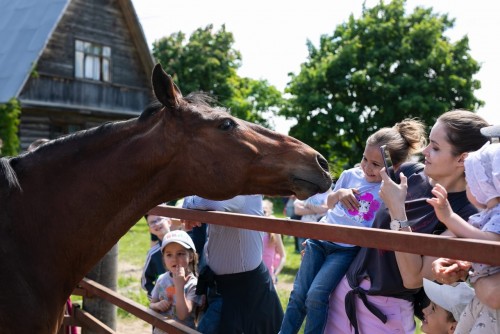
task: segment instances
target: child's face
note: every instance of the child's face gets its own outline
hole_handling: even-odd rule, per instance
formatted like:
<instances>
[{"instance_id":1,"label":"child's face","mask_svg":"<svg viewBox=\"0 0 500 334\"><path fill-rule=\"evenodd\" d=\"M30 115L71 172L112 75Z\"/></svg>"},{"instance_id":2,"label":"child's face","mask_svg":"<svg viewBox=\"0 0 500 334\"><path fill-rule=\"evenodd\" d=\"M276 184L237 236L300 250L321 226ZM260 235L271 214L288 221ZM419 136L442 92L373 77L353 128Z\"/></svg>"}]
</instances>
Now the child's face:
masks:
<instances>
[{"instance_id":1,"label":"child's face","mask_svg":"<svg viewBox=\"0 0 500 334\"><path fill-rule=\"evenodd\" d=\"M384 166L383 160L382 156L378 147L371 145L367 145L365 148L360 166L363 171L365 175L366 181L372 183L381 182L382 180L379 172Z\"/></svg>"},{"instance_id":2,"label":"child's face","mask_svg":"<svg viewBox=\"0 0 500 334\"><path fill-rule=\"evenodd\" d=\"M161 238L170 231L170 219L166 217L157 216L153 215L149 215L147 219L147 221L150 233L151 233L157 236L157 237Z\"/></svg>"},{"instance_id":3,"label":"child's face","mask_svg":"<svg viewBox=\"0 0 500 334\"><path fill-rule=\"evenodd\" d=\"M457 322L449 322L448 317L449 312L443 308L436 304L431 301L429 305L423 310L424 318L422 321L421 329L423 333L430 334L449 334L453 333Z\"/></svg>"},{"instance_id":4,"label":"child's face","mask_svg":"<svg viewBox=\"0 0 500 334\"><path fill-rule=\"evenodd\" d=\"M163 251L163 259L166 267L168 271L173 272L177 272L178 268L182 266L187 274L189 271L189 264L193 259L193 255L191 251L185 248L181 245L175 242L173 242L167 245L166 245Z\"/></svg>"},{"instance_id":5,"label":"child's face","mask_svg":"<svg viewBox=\"0 0 500 334\"><path fill-rule=\"evenodd\" d=\"M486 206L478 202L474 195L472 193L467 183L466 188L466 192L467 198L470 202L472 204L477 208L480 209L485 209L486 207Z\"/></svg>"}]
</instances>

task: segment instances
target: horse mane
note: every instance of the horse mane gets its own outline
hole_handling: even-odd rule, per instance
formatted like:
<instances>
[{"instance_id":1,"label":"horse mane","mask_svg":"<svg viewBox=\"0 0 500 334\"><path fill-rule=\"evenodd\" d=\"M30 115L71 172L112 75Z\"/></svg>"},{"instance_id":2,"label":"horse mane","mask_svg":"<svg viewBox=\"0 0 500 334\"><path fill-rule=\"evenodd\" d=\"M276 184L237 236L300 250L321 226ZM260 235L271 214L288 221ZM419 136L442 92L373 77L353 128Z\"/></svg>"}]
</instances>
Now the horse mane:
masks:
<instances>
[{"instance_id":1,"label":"horse mane","mask_svg":"<svg viewBox=\"0 0 500 334\"><path fill-rule=\"evenodd\" d=\"M205 107L209 108L216 104L217 99L207 93L203 92L193 92L182 98L183 100L189 104ZM162 103L155 99L155 100L148 105L144 110L139 117L139 121L144 121L150 118L164 107ZM223 108L216 108L216 109L228 111Z\"/></svg>"},{"instance_id":2,"label":"horse mane","mask_svg":"<svg viewBox=\"0 0 500 334\"><path fill-rule=\"evenodd\" d=\"M16 173L12 167L10 163L10 159L4 158L0 158L0 180L1 184L6 182L8 192L15 189L22 190L17 177Z\"/></svg>"}]
</instances>

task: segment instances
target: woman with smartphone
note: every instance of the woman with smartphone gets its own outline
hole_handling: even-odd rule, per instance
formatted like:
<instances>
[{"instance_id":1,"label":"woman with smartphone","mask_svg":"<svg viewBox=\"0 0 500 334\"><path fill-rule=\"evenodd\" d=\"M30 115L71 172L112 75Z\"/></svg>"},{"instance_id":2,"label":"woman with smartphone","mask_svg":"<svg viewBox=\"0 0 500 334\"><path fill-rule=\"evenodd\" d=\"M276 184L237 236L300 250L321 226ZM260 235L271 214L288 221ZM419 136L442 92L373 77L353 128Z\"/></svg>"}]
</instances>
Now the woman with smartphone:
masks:
<instances>
[{"instance_id":1,"label":"woman with smartphone","mask_svg":"<svg viewBox=\"0 0 500 334\"><path fill-rule=\"evenodd\" d=\"M475 113L463 110L453 110L440 116L433 127L429 137L429 144L423 151L425 166L422 172L407 176L401 175L401 184L394 183L382 170L383 183L380 194L386 208L380 209L373 224L374 228L401 230L412 230L417 233L440 234L446 230L445 226L439 222L431 205L427 204L426 199L432 197L433 184L440 183L450 192L450 202L454 212L466 219L477 211L467 199L465 192L465 179L463 162L468 152L478 150L488 139L479 133L481 128L488 126L487 122ZM401 263L394 252L369 248L361 248L344 277L330 297L329 304L330 308L325 333L414 333L415 327L413 303L417 292L421 289L424 277L432 280L431 263L436 258L425 256L411 256Z\"/></svg>"}]
</instances>

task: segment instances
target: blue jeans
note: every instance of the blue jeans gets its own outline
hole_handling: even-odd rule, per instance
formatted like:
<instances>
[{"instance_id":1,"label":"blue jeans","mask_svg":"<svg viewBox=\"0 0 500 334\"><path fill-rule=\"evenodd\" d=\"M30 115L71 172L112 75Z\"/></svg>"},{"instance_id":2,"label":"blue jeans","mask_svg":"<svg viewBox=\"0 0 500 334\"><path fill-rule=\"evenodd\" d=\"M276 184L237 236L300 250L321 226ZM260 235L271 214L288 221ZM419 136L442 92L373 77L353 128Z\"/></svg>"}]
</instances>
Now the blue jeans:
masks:
<instances>
[{"instance_id":1,"label":"blue jeans","mask_svg":"<svg viewBox=\"0 0 500 334\"><path fill-rule=\"evenodd\" d=\"M349 266L359 250L359 247L344 247L329 241L307 239L305 249L305 253L298 272L295 279L293 288L280 330L281 334L290 334L298 332L307 314L306 324L304 334L319 333L323 333L326 323L328 311L329 297L345 274Z\"/></svg>"},{"instance_id":2,"label":"blue jeans","mask_svg":"<svg viewBox=\"0 0 500 334\"><path fill-rule=\"evenodd\" d=\"M222 305L222 296L216 292L214 288L209 288L207 295L208 307L205 311L201 317L197 330L202 333L207 334L218 334L220 325Z\"/></svg>"}]
</instances>

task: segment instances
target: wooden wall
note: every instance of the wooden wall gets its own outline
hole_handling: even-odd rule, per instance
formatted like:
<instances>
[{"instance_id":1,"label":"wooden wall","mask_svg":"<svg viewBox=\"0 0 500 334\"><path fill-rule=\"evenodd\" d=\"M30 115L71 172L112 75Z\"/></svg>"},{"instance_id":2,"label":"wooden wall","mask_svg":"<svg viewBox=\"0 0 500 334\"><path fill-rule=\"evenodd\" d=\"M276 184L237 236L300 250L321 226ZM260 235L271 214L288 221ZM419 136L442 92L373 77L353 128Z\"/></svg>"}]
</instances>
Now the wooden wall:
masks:
<instances>
[{"instance_id":1,"label":"wooden wall","mask_svg":"<svg viewBox=\"0 0 500 334\"><path fill-rule=\"evenodd\" d=\"M134 42L137 35L132 33L126 22L131 22L129 17L125 18L122 9L122 2L118 0L71 0L64 14L48 42L35 68L35 72L25 85L19 97L22 108L20 129L19 133L22 151L26 149L31 142L39 138L53 139L80 129L87 129L109 121L122 120L140 115L142 111L153 99L150 81L151 73L146 73L140 55L144 56L144 50L139 50ZM76 78L74 76L75 48L75 39L91 42L111 47L111 82L105 82Z\"/></svg>"},{"instance_id":2,"label":"wooden wall","mask_svg":"<svg viewBox=\"0 0 500 334\"><path fill-rule=\"evenodd\" d=\"M117 0L72 0L54 32L37 65L37 71L41 74L46 74L74 78L74 40L78 39L109 46L112 50L111 66L112 70L111 77L111 82L117 85L121 85L145 88L150 87L150 73L144 73L136 47Z\"/></svg>"}]
</instances>

